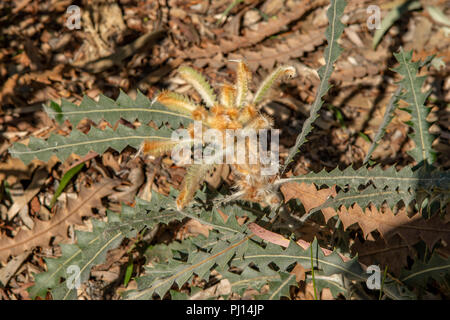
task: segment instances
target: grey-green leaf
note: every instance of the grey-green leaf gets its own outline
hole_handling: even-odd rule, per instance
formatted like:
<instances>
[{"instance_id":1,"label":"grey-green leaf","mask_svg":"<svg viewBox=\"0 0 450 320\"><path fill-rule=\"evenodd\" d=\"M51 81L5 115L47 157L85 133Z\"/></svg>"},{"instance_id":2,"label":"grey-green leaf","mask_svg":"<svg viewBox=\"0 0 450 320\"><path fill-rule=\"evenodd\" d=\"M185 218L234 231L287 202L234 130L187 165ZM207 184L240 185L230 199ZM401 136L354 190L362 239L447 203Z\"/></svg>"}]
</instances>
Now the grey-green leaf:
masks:
<instances>
[{"instance_id":1,"label":"grey-green leaf","mask_svg":"<svg viewBox=\"0 0 450 320\"><path fill-rule=\"evenodd\" d=\"M370 159L371 155L378 145L378 144L384 135L387 126L391 121L393 117L393 114L398 105L399 94L400 94L403 87L399 86L396 91L391 98L386 108L382 123L381 123L379 128L375 136L367 154L363 162L363 163L367 163Z\"/></svg>"},{"instance_id":2,"label":"grey-green leaf","mask_svg":"<svg viewBox=\"0 0 450 320\"><path fill-rule=\"evenodd\" d=\"M399 63L399 67L392 69L404 77L400 82L401 86L405 88L405 92L401 95L401 99L408 103L412 118L410 122L414 129L414 133L410 135L417 146L408 153L419 163L425 163L432 164L435 159L435 153L432 148L433 136L429 131L431 124L426 120L429 110L425 105L425 102L430 92L423 93L421 89L425 81L425 77L417 77L420 62L412 62L412 51L408 52L401 51L393 54Z\"/></svg>"},{"instance_id":3,"label":"grey-green leaf","mask_svg":"<svg viewBox=\"0 0 450 320\"><path fill-rule=\"evenodd\" d=\"M109 128L102 130L92 127L86 135L78 130L74 130L67 136L56 135L52 134L48 140L39 139L31 136L28 147L21 143L15 143L10 150L11 156L20 158L26 164L35 158L37 158L43 161L48 161L52 155L55 155L62 161L66 160L72 153L83 156L92 151L102 154L110 147L120 152L127 146L131 146L138 149L144 140L170 140L172 131L164 128L156 130L151 127L146 125L142 125L135 130L120 124L116 130Z\"/></svg>"},{"instance_id":4,"label":"grey-green leaf","mask_svg":"<svg viewBox=\"0 0 450 320\"><path fill-rule=\"evenodd\" d=\"M152 121L159 126L167 122L174 128L178 128L180 124L187 126L193 120L187 115L182 113L169 110L157 102L152 102L144 95L139 90L135 100L133 100L121 90L119 96L116 101L100 94L98 102L86 96L83 99L79 106L64 99L60 106L54 102L44 109L50 117L54 118L60 122L67 119L75 126L82 120L88 118L97 123L101 120L106 120L112 125L122 118L133 123L136 119L145 124Z\"/></svg>"},{"instance_id":5,"label":"grey-green leaf","mask_svg":"<svg viewBox=\"0 0 450 320\"><path fill-rule=\"evenodd\" d=\"M290 150L284 166L281 171L284 172L289 164L297 153L311 131L315 120L317 119L319 110L323 104L322 98L330 88L329 80L334 68L334 64L341 53L342 49L337 42L343 31L345 26L340 20L346 5L345 0L331 0L331 5L328 10L327 14L329 25L326 31L326 37L329 45L325 48L324 56L326 64L318 70L320 81L315 100L311 108L309 116L303 125L301 133L297 136L295 144Z\"/></svg>"}]
</instances>

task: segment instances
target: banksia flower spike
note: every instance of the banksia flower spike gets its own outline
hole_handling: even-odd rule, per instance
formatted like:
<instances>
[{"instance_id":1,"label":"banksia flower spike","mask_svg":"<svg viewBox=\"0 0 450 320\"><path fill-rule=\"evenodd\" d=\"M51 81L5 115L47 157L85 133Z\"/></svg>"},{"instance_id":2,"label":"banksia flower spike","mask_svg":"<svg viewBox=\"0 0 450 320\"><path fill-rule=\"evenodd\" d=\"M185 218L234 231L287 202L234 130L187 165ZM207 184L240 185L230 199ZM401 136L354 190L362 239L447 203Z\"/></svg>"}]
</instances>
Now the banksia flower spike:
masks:
<instances>
[{"instance_id":1,"label":"banksia flower spike","mask_svg":"<svg viewBox=\"0 0 450 320\"><path fill-rule=\"evenodd\" d=\"M190 114L199 107L199 106L192 102L189 98L174 92L164 91L157 95L156 100L162 104L168 109L176 111L187 114Z\"/></svg>"},{"instance_id":2,"label":"banksia flower spike","mask_svg":"<svg viewBox=\"0 0 450 320\"><path fill-rule=\"evenodd\" d=\"M220 103L226 108L229 109L234 107L234 103L236 96L236 90L233 86L228 84L224 84L221 89Z\"/></svg>"},{"instance_id":3,"label":"banksia flower spike","mask_svg":"<svg viewBox=\"0 0 450 320\"><path fill-rule=\"evenodd\" d=\"M236 97L236 108L240 108L245 104L248 92L248 85L251 80L251 74L246 64L239 60L233 60L231 61L236 61L238 64L237 71L236 88L237 92Z\"/></svg>"},{"instance_id":4,"label":"banksia flower spike","mask_svg":"<svg viewBox=\"0 0 450 320\"><path fill-rule=\"evenodd\" d=\"M179 68L179 72L183 79L193 86L200 95L203 100L208 107L211 107L217 104L216 97L213 90L210 85L202 75L195 70L189 67L184 66Z\"/></svg>"},{"instance_id":5,"label":"banksia flower spike","mask_svg":"<svg viewBox=\"0 0 450 320\"><path fill-rule=\"evenodd\" d=\"M222 84L218 101L213 89L206 79L198 72L190 67L182 66L179 70L180 75L197 91L205 105L197 104L184 95L166 91L162 92L154 99L171 110L176 111L190 116L194 120L200 121L210 130L223 134L233 130L240 130L227 146L222 134L219 153L216 158L224 160L225 154L227 160L232 159L231 166L235 181L234 187L240 199L257 202L268 205L272 205L279 200L271 184L275 173L268 175L263 173L264 166L256 155L259 151L260 147L250 139L258 134L259 130L272 128L272 120L267 116L260 114L259 109L260 105L273 85L283 76L295 76L295 69L290 66L280 66L263 81L256 93L252 102L248 102L249 88L251 80L251 74L247 65L242 60L232 60L237 62L236 85ZM190 203L207 175L218 163L194 163L187 170L176 202L177 208L181 210ZM191 124L187 129L191 139L181 141L145 141L142 150L144 154L157 155L170 152L181 143L191 146L197 144L203 147L208 143L203 139L196 143L194 138L195 132L194 125ZM229 159L227 152L236 147L240 150ZM250 131L254 132L253 137L247 136ZM202 126L201 134L206 133Z\"/></svg>"},{"instance_id":6,"label":"banksia flower spike","mask_svg":"<svg viewBox=\"0 0 450 320\"><path fill-rule=\"evenodd\" d=\"M261 84L254 97L253 104L257 105L263 101L269 91L273 86L276 81L285 76L289 77L293 77L296 75L296 71L294 67L290 66L280 66L271 73Z\"/></svg>"}]
</instances>

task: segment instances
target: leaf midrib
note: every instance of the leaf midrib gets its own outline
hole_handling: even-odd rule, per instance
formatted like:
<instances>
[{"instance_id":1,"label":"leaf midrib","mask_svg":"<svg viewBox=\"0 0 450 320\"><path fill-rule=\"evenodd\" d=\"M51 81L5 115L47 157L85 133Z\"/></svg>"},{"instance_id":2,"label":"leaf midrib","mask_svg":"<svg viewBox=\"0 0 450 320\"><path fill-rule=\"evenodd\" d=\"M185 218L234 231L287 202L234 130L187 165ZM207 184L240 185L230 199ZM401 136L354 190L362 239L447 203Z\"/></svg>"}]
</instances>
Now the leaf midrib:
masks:
<instances>
[{"instance_id":1,"label":"leaf midrib","mask_svg":"<svg viewBox=\"0 0 450 320\"><path fill-rule=\"evenodd\" d=\"M12 155L21 154L31 154L40 153L48 151L66 148L84 145L89 144L96 144L106 142L122 140L137 139L152 139L169 140L172 138L157 136L127 136L123 137L112 137L103 139L91 140L81 142L49 147L37 150L17 151L11 151Z\"/></svg>"},{"instance_id":2,"label":"leaf midrib","mask_svg":"<svg viewBox=\"0 0 450 320\"><path fill-rule=\"evenodd\" d=\"M417 101L417 97L414 86L413 85L412 76L410 72L409 67L405 58L404 52L402 52L402 58L408 74L408 79L410 83L411 89L413 95L414 101L414 106L416 110L418 119L418 127L420 134L421 148L422 156L424 161L427 160L425 145L424 139L423 136L422 119L419 106Z\"/></svg>"}]
</instances>

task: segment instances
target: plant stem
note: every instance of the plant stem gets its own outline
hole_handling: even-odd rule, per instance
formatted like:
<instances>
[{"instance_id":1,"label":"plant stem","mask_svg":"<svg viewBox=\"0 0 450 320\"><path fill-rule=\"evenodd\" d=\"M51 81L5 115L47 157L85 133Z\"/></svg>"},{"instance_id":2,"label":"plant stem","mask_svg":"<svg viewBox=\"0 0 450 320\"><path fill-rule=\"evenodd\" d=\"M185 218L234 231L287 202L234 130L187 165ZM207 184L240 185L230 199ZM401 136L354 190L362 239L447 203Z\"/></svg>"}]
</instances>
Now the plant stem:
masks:
<instances>
[{"instance_id":1,"label":"plant stem","mask_svg":"<svg viewBox=\"0 0 450 320\"><path fill-rule=\"evenodd\" d=\"M315 281L314 268L313 257L312 244L313 246L312 242L310 246L311 254L311 268L312 278L314 293L314 299L317 300L318 300L317 297L316 286Z\"/></svg>"},{"instance_id":2,"label":"plant stem","mask_svg":"<svg viewBox=\"0 0 450 320\"><path fill-rule=\"evenodd\" d=\"M382 280L379 296L379 300L381 300L382 296L383 289L384 287L384 283L386 278L388 266L386 265L383 278Z\"/></svg>"}]
</instances>

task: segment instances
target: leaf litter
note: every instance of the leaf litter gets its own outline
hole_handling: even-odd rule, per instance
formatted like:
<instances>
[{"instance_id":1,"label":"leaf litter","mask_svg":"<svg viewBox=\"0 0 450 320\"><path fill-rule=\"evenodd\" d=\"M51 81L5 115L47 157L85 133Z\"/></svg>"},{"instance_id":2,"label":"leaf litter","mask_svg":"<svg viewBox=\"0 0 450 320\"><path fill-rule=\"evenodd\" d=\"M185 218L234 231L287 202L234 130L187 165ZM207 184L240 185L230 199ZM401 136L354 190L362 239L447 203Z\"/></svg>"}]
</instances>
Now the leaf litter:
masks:
<instances>
[{"instance_id":1,"label":"leaf litter","mask_svg":"<svg viewBox=\"0 0 450 320\"><path fill-rule=\"evenodd\" d=\"M85 159L86 166L70 180L53 209L49 207L64 170L75 164L50 162L43 170L35 162L27 166L7 154L7 147L16 141L33 135L46 136L52 131L71 132L70 123L56 124L42 110L41 105L53 99L65 98L78 104L85 93L95 99L100 92L111 98L117 98L120 88L131 95L137 88L150 98L164 87L177 92L187 91L185 85L172 76L180 64L192 64L203 71L214 84L231 82L233 75L230 59L245 59L259 80L281 63L303 66L303 70L315 70L323 65L324 36L326 1L242 1L226 12L232 1L210 6L207 1L198 1L194 4L179 0L144 1L103 6L101 2L85 8L82 20L85 31L64 29L66 4L50 5L51 1L31 1L2 2L0 9L8 13L0 18L3 30L0 49L0 152L0 243L2 299L28 298L26 291L34 272L46 269L42 257L59 255L57 244L73 240L73 228L89 228L89 219L104 219L107 209L120 210L120 201L131 204L137 193L149 199L153 191L167 195L172 188L178 188L185 172L166 159L149 159L135 163L132 149L126 149L121 153L109 151L101 157L94 155ZM325 97L325 104L335 108L323 108L316 129L296 161L292 174L363 162L370 143L360 138L358 131L373 139L388 102L386 98L395 91L394 82L400 79L389 70L395 66L390 53L400 46L414 50L414 57L423 58L434 53L446 63L444 69L428 68L425 89L433 89L429 104L432 116L437 119L439 167L450 168L450 119L448 110L450 82L448 76L450 41L446 34L449 11L441 0L422 10L408 10L407 14L384 24L383 35L367 29L365 9L374 1L349 1L343 20L350 27L340 41L345 50L335 66L336 70L331 79L333 86ZM343 230L353 230L352 250L360 254L362 263L385 263L396 274L409 263L407 257L416 259L416 246L420 241L431 247L443 239L448 243L449 225L435 217L428 230L421 220L420 213L409 214L404 208L395 213L391 208L363 210L356 205L346 208L322 208L323 218L329 225L339 216ZM314 98L318 82L314 75L306 76L298 69L299 76L284 86L284 96L271 96L281 104L267 104L276 114L286 113L275 126L284 129L280 155L285 158ZM405 166L411 162L407 127L403 122L394 120L385 127L386 134L372 156L386 165ZM312 185L294 184L281 187L286 199L300 199L306 213L321 205L335 193L331 190ZM160 228L152 239L154 244L207 234L210 229L194 220L188 220ZM104 282L113 282L117 274L117 264L110 263L107 270L93 270L94 294L83 293L86 299L101 299ZM228 290L226 281L209 286L203 282L203 297L215 297ZM391 19L388 13L398 9L382 1L375 1L382 7L382 16ZM226 173L211 179L217 189L221 180L230 179ZM311 297L310 284L295 297ZM13 187L24 192L20 197L10 196ZM333 110L340 110L345 128L337 119ZM32 229L27 228L26 216L34 222ZM335 235L327 230L324 237L330 239ZM116 299L122 287L109 297ZM392 264L393 253L401 257ZM268 242L281 241L266 237Z\"/></svg>"}]
</instances>

